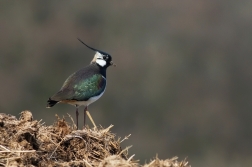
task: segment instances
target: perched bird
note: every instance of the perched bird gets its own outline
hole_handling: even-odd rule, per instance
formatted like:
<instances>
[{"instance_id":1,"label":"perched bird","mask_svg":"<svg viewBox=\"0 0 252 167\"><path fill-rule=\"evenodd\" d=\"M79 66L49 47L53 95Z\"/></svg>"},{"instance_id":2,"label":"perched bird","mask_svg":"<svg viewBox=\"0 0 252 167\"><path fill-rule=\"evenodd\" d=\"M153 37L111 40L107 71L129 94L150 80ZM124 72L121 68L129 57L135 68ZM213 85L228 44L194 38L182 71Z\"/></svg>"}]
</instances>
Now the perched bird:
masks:
<instances>
[{"instance_id":1,"label":"perched bird","mask_svg":"<svg viewBox=\"0 0 252 167\"><path fill-rule=\"evenodd\" d=\"M113 65L112 58L109 54L99 50L91 47L86 44L78 38L78 40L91 50L96 51L93 59L89 65L77 71L68 77L59 91L48 99L47 104L47 108L53 107L56 103L64 103L74 105L76 108L76 116L77 130L78 128L78 118L79 114L78 109L81 105L85 106L84 111L84 125L85 127L86 113L89 105L99 99L103 94L105 90L106 86L106 71L107 67Z\"/></svg>"}]
</instances>

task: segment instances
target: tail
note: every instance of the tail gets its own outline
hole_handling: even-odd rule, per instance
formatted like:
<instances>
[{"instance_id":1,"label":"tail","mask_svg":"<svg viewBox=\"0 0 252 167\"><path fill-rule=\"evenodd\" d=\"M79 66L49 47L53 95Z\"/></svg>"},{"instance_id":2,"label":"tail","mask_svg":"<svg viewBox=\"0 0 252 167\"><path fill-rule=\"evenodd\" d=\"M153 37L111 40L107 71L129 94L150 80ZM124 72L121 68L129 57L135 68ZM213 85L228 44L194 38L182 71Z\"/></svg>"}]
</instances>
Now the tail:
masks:
<instances>
[{"instance_id":1,"label":"tail","mask_svg":"<svg viewBox=\"0 0 252 167\"><path fill-rule=\"evenodd\" d=\"M47 102L47 107L45 108L48 108L53 107L56 103L57 105L58 101L53 100L52 101L50 97Z\"/></svg>"}]
</instances>

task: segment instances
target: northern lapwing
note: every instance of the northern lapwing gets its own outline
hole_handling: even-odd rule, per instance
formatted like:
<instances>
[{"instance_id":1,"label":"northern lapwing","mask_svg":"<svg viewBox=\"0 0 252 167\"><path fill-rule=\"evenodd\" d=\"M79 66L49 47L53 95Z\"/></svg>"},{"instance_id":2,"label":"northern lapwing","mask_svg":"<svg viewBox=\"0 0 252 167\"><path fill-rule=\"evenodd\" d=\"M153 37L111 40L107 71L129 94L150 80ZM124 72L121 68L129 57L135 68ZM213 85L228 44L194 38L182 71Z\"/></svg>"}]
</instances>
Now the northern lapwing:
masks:
<instances>
[{"instance_id":1,"label":"northern lapwing","mask_svg":"<svg viewBox=\"0 0 252 167\"><path fill-rule=\"evenodd\" d=\"M90 64L69 76L64 83L60 90L55 94L48 99L47 104L47 108L53 107L56 103L64 103L74 105L76 108L76 116L77 130L78 128L78 118L79 114L78 109L80 106L84 106L84 125L85 127L86 113L89 105L99 99L103 94L106 88L106 69L113 64L111 55L102 51L93 48L84 43L83 41L78 38L78 40L90 49L96 52L93 59Z\"/></svg>"}]
</instances>

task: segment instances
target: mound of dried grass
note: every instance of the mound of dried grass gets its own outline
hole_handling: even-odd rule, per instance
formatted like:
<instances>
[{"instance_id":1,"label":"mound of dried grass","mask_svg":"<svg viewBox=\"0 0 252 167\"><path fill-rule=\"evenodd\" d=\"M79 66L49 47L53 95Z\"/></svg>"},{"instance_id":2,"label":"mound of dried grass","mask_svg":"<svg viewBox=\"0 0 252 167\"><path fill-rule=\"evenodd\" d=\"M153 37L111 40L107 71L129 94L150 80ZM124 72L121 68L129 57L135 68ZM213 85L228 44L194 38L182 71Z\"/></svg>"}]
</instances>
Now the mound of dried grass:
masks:
<instances>
[{"instance_id":1,"label":"mound of dried grass","mask_svg":"<svg viewBox=\"0 0 252 167\"><path fill-rule=\"evenodd\" d=\"M82 130L75 130L75 125L71 126L63 119L58 119L54 125L46 126L41 123L41 121L33 120L31 111L23 111L19 119L17 119L13 116L1 113L0 114L0 166L80 166L85 166L89 167L93 166L106 167L118 166L125 167L131 167L140 166L137 162L133 160L133 156L128 158L128 148L122 149L119 144L128 137L126 137L122 140L116 138L114 134L110 132L111 125L107 129L94 127L95 128L86 128ZM157 167L161 166L166 167L189 167L188 162L184 161L178 163L177 158L162 160L156 158L148 164L144 165L144 167Z\"/></svg>"}]
</instances>

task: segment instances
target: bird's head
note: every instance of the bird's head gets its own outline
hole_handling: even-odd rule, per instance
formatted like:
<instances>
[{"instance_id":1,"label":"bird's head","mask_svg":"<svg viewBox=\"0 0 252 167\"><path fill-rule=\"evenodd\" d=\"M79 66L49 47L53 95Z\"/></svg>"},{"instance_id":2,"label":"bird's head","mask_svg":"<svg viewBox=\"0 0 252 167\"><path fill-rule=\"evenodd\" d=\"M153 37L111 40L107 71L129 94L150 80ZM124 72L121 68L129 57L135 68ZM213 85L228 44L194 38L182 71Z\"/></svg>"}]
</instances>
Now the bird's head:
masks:
<instances>
[{"instance_id":1,"label":"bird's head","mask_svg":"<svg viewBox=\"0 0 252 167\"><path fill-rule=\"evenodd\" d=\"M91 64L94 63L95 63L102 67L107 67L113 65L114 65L112 61L112 58L109 54L102 52L97 51L92 61L91 60Z\"/></svg>"},{"instance_id":2,"label":"bird's head","mask_svg":"<svg viewBox=\"0 0 252 167\"><path fill-rule=\"evenodd\" d=\"M81 40L78 38L79 41L85 45L85 46L94 51L96 51L96 53L92 61L91 60L91 64L95 63L101 67L105 67L106 68L112 65L114 66L116 65L112 62L112 58L111 55L108 54L108 53L101 51L97 49L95 49L91 47L86 44Z\"/></svg>"}]
</instances>

